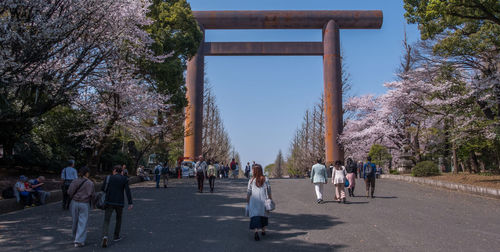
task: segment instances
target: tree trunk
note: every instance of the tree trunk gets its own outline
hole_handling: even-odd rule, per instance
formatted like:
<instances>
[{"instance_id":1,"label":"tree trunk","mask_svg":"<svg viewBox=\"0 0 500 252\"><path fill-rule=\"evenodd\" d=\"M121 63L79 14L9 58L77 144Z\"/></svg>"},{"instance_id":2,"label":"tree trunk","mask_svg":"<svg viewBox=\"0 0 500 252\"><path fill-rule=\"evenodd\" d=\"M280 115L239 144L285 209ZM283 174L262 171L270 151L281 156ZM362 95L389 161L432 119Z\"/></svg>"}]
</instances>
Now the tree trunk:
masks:
<instances>
[{"instance_id":1,"label":"tree trunk","mask_svg":"<svg viewBox=\"0 0 500 252\"><path fill-rule=\"evenodd\" d=\"M458 174L458 165L457 154L457 150L455 141L452 141L452 148L453 164L453 168L454 166L453 172L454 174Z\"/></svg>"},{"instance_id":2,"label":"tree trunk","mask_svg":"<svg viewBox=\"0 0 500 252\"><path fill-rule=\"evenodd\" d=\"M471 165L471 169L473 173L479 173L480 171L479 164L477 156L474 151L471 151L470 153Z\"/></svg>"}]
</instances>

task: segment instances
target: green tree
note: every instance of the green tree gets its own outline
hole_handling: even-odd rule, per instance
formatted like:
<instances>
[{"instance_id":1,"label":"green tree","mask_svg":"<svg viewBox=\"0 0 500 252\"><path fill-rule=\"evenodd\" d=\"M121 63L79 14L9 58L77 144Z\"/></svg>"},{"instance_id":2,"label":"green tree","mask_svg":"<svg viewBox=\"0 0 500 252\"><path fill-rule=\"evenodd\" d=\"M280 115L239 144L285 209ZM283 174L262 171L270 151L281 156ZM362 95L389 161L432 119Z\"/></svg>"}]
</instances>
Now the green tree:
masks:
<instances>
[{"instance_id":1,"label":"green tree","mask_svg":"<svg viewBox=\"0 0 500 252\"><path fill-rule=\"evenodd\" d=\"M380 167L384 166L387 162L391 160L392 156L389 153L386 147L378 144L375 144L371 146L371 147L368 155L372 158L372 162L376 164L379 168Z\"/></svg>"},{"instance_id":2,"label":"green tree","mask_svg":"<svg viewBox=\"0 0 500 252\"><path fill-rule=\"evenodd\" d=\"M158 63L146 61L142 65L142 69L156 81L158 90L163 93L171 95L170 101L174 104L177 111L182 112L182 109L188 104L185 98L184 73L188 59L195 55L203 37L203 35L192 13L189 3L185 0L153 0L148 17L155 21L144 29L150 34L154 41L151 48L156 55L170 55L162 62Z\"/></svg>"},{"instance_id":3,"label":"green tree","mask_svg":"<svg viewBox=\"0 0 500 252\"><path fill-rule=\"evenodd\" d=\"M275 166L274 162L273 164L270 164L264 167L264 173L266 173L270 175L271 173L272 175Z\"/></svg>"},{"instance_id":4,"label":"green tree","mask_svg":"<svg viewBox=\"0 0 500 252\"><path fill-rule=\"evenodd\" d=\"M498 80L500 73L498 62L500 51L500 2L496 0L404 0L405 16L408 22L419 24L422 39L431 41L433 45L433 51L435 55L445 57L447 61L451 61L464 67L479 71L476 75L478 82L483 83L482 92L486 91L493 94L490 102L479 99L477 101L485 116L491 121L500 116L500 84ZM487 96L478 90L478 97Z\"/></svg>"},{"instance_id":5,"label":"green tree","mask_svg":"<svg viewBox=\"0 0 500 252\"><path fill-rule=\"evenodd\" d=\"M281 178L283 175L285 167L285 162L281 150L279 150L279 152L276 158L274 167L273 172L273 177L277 178Z\"/></svg>"}]
</instances>

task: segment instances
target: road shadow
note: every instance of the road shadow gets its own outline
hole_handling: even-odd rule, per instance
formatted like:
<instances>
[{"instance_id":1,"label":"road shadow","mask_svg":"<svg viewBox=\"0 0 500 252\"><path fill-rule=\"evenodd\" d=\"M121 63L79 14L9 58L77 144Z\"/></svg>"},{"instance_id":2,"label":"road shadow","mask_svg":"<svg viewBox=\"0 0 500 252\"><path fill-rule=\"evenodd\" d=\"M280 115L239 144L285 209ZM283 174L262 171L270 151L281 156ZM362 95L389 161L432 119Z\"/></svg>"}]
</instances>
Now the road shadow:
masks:
<instances>
[{"instance_id":1,"label":"road shadow","mask_svg":"<svg viewBox=\"0 0 500 252\"><path fill-rule=\"evenodd\" d=\"M151 182L133 185L134 209L130 211L124 210L122 229L123 240L117 243L111 243L108 249L99 248L102 233L103 211L95 210L90 212L88 235L85 248L73 248L71 233L71 214L67 211L62 211L59 204L55 203L36 208L0 215L0 251L142 251L277 251L332 251L347 247L347 245L310 242L303 238L312 231L328 229L343 222L329 215L313 214L292 214L280 212L271 213L267 235L260 242L253 241L253 233L249 228L249 218L244 216L244 211L247 180L240 179L236 180L216 180L215 192L198 194L195 180L172 181L172 187L156 189L151 187ZM110 224L110 235L114 228L114 215Z\"/></svg>"}]
</instances>

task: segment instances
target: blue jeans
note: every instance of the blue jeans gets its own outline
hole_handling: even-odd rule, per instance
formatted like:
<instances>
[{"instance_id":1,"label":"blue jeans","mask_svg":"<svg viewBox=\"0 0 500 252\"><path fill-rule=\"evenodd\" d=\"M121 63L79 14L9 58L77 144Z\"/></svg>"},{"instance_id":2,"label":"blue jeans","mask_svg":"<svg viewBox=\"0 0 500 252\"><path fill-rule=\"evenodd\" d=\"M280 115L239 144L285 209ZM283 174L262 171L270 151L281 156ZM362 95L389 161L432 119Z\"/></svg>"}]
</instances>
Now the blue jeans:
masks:
<instances>
[{"instance_id":1,"label":"blue jeans","mask_svg":"<svg viewBox=\"0 0 500 252\"><path fill-rule=\"evenodd\" d=\"M70 205L72 217L72 232L74 239L74 243L84 243L86 239L87 235L87 228L89 213L89 203L85 203L81 202L71 201Z\"/></svg>"},{"instance_id":2,"label":"blue jeans","mask_svg":"<svg viewBox=\"0 0 500 252\"><path fill-rule=\"evenodd\" d=\"M161 175L160 174L156 174L158 175L155 175L156 184L156 188L159 188L159 184L161 179Z\"/></svg>"}]
</instances>

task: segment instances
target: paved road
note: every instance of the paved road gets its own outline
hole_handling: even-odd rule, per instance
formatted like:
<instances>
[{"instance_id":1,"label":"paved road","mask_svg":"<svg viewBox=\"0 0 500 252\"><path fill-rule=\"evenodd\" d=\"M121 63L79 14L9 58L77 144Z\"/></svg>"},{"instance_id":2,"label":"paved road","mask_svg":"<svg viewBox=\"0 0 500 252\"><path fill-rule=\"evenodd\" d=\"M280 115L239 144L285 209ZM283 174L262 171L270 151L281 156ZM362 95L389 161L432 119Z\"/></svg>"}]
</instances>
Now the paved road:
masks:
<instances>
[{"instance_id":1,"label":"paved road","mask_svg":"<svg viewBox=\"0 0 500 252\"><path fill-rule=\"evenodd\" d=\"M155 189L152 183L143 183L134 185L135 208L125 212L122 233L126 238L106 249L98 248L104 212L97 210L91 212L89 233L86 247L79 249L72 248L71 231L71 218L68 212L63 212L57 203L7 214L0 215L0 251L168 251L389 251L500 251L500 200L490 199L424 186L389 180L378 180L375 200L362 197L351 198L348 204L344 205L331 202L333 191L329 183L326 195L327 203L319 205L315 203L313 186L306 179L288 180L271 180L277 210L271 215L268 236L259 242L253 241L253 235L248 229L248 219L243 217L246 182L242 180L216 180L216 193L197 194L194 180L175 181L169 189ZM363 189L358 182L358 194Z\"/></svg>"}]
</instances>

